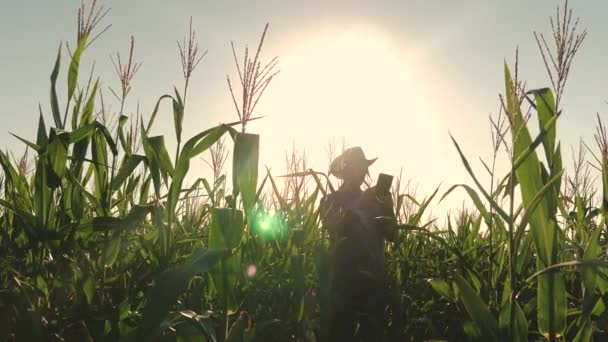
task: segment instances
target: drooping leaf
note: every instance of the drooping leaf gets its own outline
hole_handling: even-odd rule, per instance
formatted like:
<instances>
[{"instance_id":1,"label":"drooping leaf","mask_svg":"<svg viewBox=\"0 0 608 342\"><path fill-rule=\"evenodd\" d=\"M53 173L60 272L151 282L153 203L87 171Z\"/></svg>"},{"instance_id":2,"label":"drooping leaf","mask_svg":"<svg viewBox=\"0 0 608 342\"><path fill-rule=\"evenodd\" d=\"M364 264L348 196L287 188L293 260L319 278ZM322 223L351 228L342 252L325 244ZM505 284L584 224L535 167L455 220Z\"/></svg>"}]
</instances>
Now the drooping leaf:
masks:
<instances>
[{"instance_id":1,"label":"drooping leaf","mask_svg":"<svg viewBox=\"0 0 608 342\"><path fill-rule=\"evenodd\" d=\"M146 297L146 304L143 310L143 319L136 334L132 336L135 340L147 341L151 340L158 335L162 321L164 320L172 306L176 301L178 296L186 286L188 282L194 275L207 272L219 261L228 256L228 251L212 251L204 249L200 249L183 265L169 269L162 274L154 287L147 292Z\"/></svg>"},{"instance_id":2,"label":"drooping leaf","mask_svg":"<svg viewBox=\"0 0 608 342\"><path fill-rule=\"evenodd\" d=\"M497 341L500 335L498 323L483 301L479 297L462 276L457 273L453 276L459 290L459 295L469 315L480 330L485 338L493 341Z\"/></svg>"}]
</instances>

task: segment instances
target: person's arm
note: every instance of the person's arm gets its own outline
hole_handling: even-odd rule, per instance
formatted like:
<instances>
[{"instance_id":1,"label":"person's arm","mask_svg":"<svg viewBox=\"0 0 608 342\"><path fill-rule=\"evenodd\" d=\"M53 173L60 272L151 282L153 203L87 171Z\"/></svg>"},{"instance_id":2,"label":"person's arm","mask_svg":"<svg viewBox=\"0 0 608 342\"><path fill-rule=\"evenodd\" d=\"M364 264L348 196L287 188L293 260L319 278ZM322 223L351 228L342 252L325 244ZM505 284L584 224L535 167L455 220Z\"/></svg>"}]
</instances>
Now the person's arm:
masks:
<instances>
[{"instance_id":1,"label":"person's arm","mask_svg":"<svg viewBox=\"0 0 608 342\"><path fill-rule=\"evenodd\" d=\"M366 195L368 201L371 200L373 204L368 210L372 210L374 222L377 229L379 229L383 237L388 241L395 242L398 232L397 227L396 216L394 210L394 202L390 193L386 191L386 193L377 191L376 187L374 187L369 189Z\"/></svg>"},{"instance_id":2,"label":"person's arm","mask_svg":"<svg viewBox=\"0 0 608 342\"><path fill-rule=\"evenodd\" d=\"M381 226L383 230L383 234L388 241L395 242L396 240L398 231L397 226L397 222L394 207L394 203L391 194L380 194L380 209L382 218L382 222Z\"/></svg>"},{"instance_id":3,"label":"person's arm","mask_svg":"<svg viewBox=\"0 0 608 342\"><path fill-rule=\"evenodd\" d=\"M328 231L330 238L332 242L339 227L339 217L337 208L335 208L335 203L331 199L327 197L323 197L320 202L320 214L322 225L322 227Z\"/></svg>"}]
</instances>

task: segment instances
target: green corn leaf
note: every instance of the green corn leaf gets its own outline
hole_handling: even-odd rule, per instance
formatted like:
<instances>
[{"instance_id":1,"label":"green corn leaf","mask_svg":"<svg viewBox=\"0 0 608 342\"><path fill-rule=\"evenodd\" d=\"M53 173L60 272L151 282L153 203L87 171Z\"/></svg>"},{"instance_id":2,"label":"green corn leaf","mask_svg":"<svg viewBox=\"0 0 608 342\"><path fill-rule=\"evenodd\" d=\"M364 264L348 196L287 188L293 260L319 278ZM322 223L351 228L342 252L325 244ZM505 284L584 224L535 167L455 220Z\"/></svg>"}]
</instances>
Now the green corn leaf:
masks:
<instances>
[{"instance_id":1,"label":"green corn leaf","mask_svg":"<svg viewBox=\"0 0 608 342\"><path fill-rule=\"evenodd\" d=\"M147 215L151 213L154 209L154 206L148 205L135 205L124 218L105 216L96 217L92 219L93 230L96 231L125 230L136 228L143 223Z\"/></svg>"},{"instance_id":2,"label":"green corn leaf","mask_svg":"<svg viewBox=\"0 0 608 342\"><path fill-rule=\"evenodd\" d=\"M130 155L132 152L132 147L129 140L128 142L126 138L125 139L124 130L124 126L128 121L128 117L124 115L121 115L119 119L118 131L119 135L119 140L125 154Z\"/></svg>"},{"instance_id":3,"label":"green corn leaf","mask_svg":"<svg viewBox=\"0 0 608 342\"><path fill-rule=\"evenodd\" d=\"M164 136L157 136L148 138L149 143L154 152L160 168L161 174L167 183L167 175L173 176L174 170L169 154L166 148L164 140Z\"/></svg>"},{"instance_id":4,"label":"green corn leaf","mask_svg":"<svg viewBox=\"0 0 608 342\"><path fill-rule=\"evenodd\" d=\"M69 133L69 142L70 144L74 144L78 143L91 136L95 129L95 125L91 124L90 124L83 126Z\"/></svg>"},{"instance_id":5,"label":"green corn leaf","mask_svg":"<svg viewBox=\"0 0 608 342\"><path fill-rule=\"evenodd\" d=\"M52 176L48 179L48 184L51 188L55 188L59 187L67 169L67 152L69 140L69 133L57 129L51 129L51 132L49 136L49 142L47 148L48 153L47 154L49 169L52 173Z\"/></svg>"},{"instance_id":6,"label":"green corn leaf","mask_svg":"<svg viewBox=\"0 0 608 342\"><path fill-rule=\"evenodd\" d=\"M98 215L104 215L100 210L101 210L102 205L98 198L89 192L75 177L72 172L68 170L66 173L66 177L69 182L74 185L80 194L84 195L89 201L95 210Z\"/></svg>"},{"instance_id":7,"label":"green corn leaf","mask_svg":"<svg viewBox=\"0 0 608 342\"><path fill-rule=\"evenodd\" d=\"M93 87L91 91L88 95L88 99L84 107L80 120L79 127L82 127L89 124L93 122L93 115L95 103L95 99L96 97L99 84L99 78L95 82Z\"/></svg>"},{"instance_id":8,"label":"green corn leaf","mask_svg":"<svg viewBox=\"0 0 608 342\"><path fill-rule=\"evenodd\" d=\"M105 205L107 197L108 171L108 160L106 142L102 133L96 130L92 138L91 152L93 164L95 191L95 196L101 200L102 206L101 211L106 216L108 208Z\"/></svg>"},{"instance_id":9,"label":"green corn leaf","mask_svg":"<svg viewBox=\"0 0 608 342\"><path fill-rule=\"evenodd\" d=\"M83 284L83 291L86 299L89 305L92 303L95 291L95 283L92 277L88 276L85 280Z\"/></svg>"},{"instance_id":10,"label":"green corn leaf","mask_svg":"<svg viewBox=\"0 0 608 342\"><path fill-rule=\"evenodd\" d=\"M47 222L49 207L51 203L50 196L50 188L47 183L47 158L38 158L36 165L36 170L34 176L34 212L36 216L37 226L41 229L45 226L45 222Z\"/></svg>"},{"instance_id":11,"label":"green corn leaf","mask_svg":"<svg viewBox=\"0 0 608 342\"><path fill-rule=\"evenodd\" d=\"M546 337L562 335L566 327L566 292L563 278L558 274L550 274L539 277L537 290L538 310L537 314L540 333ZM549 196L544 196L530 217L530 226L538 253L537 268L543 268L556 263L557 247L557 225L555 221L555 215L556 209ZM506 97L506 109L510 116L512 128L514 155L523 155L526 150L531 150L532 140L524 118L519 107L519 103L516 98L515 87L506 62L504 66ZM541 172L542 168L536 152L530 152L516 172L520 185L523 203L527 209L531 206L535 196L544 187L543 176ZM548 119L544 121L556 120L557 114ZM546 134L550 136L551 130ZM551 140L546 142L552 144Z\"/></svg>"},{"instance_id":12,"label":"green corn leaf","mask_svg":"<svg viewBox=\"0 0 608 342\"><path fill-rule=\"evenodd\" d=\"M500 335L498 323L495 318L481 299L474 291L463 277L456 273L454 278L459 290L459 295L469 315L481 331L484 337L489 340L496 341L498 340Z\"/></svg>"},{"instance_id":13,"label":"green corn leaf","mask_svg":"<svg viewBox=\"0 0 608 342\"><path fill-rule=\"evenodd\" d=\"M40 110L39 121L37 134L36 145L40 147L42 149L46 149L46 146L48 142L48 138L46 132L46 127L44 119L42 113L41 108Z\"/></svg>"},{"instance_id":14,"label":"green corn leaf","mask_svg":"<svg viewBox=\"0 0 608 342\"><path fill-rule=\"evenodd\" d=\"M259 150L259 135L246 133L237 133L235 137L233 156L233 189L235 197L239 191L242 196L246 219L250 221L255 201L257 189Z\"/></svg>"},{"instance_id":15,"label":"green corn leaf","mask_svg":"<svg viewBox=\"0 0 608 342\"><path fill-rule=\"evenodd\" d=\"M191 158L204 151L200 148L197 148L202 139L208 136L212 136L213 138L205 141L206 146L211 146L227 131L235 131L228 126L239 124L237 123L232 123L228 125L220 125L204 131L194 136L185 143L179 156L170 188L167 202L166 211L169 221L172 222L184 179L189 169L190 161ZM223 134L218 134L219 130Z\"/></svg>"},{"instance_id":16,"label":"green corn leaf","mask_svg":"<svg viewBox=\"0 0 608 342\"><path fill-rule=\"evenodd\" d=\"M274 179L270 173L270 170L267 166L267 176L271 183L274 195L278 201L281 209L283 211L289 211L289 207L286 200L282 197L282 195L275 182Z\"/></svg>"},{"instance_id":17,"label":"green corn leaf","mask_svg":"<svg viewBox=\"0 0 608 342\"><path fill-rule=\"evenodd\" d=\"M136 155L127 155L121 164L115 176L114 180L112 184L112 190L114 191L118 189L123 185L127 178L133 175L134 171L139 165L141 162L146 160L146 156Z\"/></svg>"},{"instance_id":18,"label":"green corn leaf","mask_svg":"<svg viewBox=\"0 0 608 342\"><path fill-rule=\"evenodd\" d=\"M511 220L510 216L502 209L486 191L478 180L473 171L467 159L461 149L459 145L451 134L450 135L451 139L456 148L458 152L462 162L465 168L471 177L474 181L477 187L494 209L501 217L501 218L507 222L510 222Z\"/></svg>"},{"instance_id":19,"label":"green corn leaf","mask_svg":"<svg viewBox=\"0 0 608 342\"><path fill-rule=\"evenodd\" d=\"M592 260L598 258L602 250L600 243L600 237L602 230L598 226L593 233L584 251L583 260ZM587 291L594 291L596 287L596 280L598 275L596 267L582 265L581 270L581 274L583 282Z\"/></svg>"},{"instance_id":20,"label":"green corn leaf","mask_svg":"<svg viewBox=\"0 0 608 342\"><path fill-rule=\"evenodd\" d=\"M508 301L502 306L500 315L502 326L501 326L507 334L506 336L510 336L510 341L519 341L524 342L528 341L528 321L523 310L517 301L514 301L515 312L514 317L514 331L511 333L508 332L511 306Z\"/></svg>"},{"instance_id":21,"label":"green corn leaf","mask_svg":"<svg viewBox=\"0 0 608 342\"><path fill-rule=\"evenodd\" d=\"M244 227L243 224L243 211L227 208L213 208L211 214L211 230L209 234L209 248L212 250L217 250L226 249L230 250L236 248L239 244L241 240Z\"/></svg>"},{"instance_id":22,"label":"green corn leaf","mask_svg":"<svg viewBox=\"0 0 608 342\"><path fill-rule=\"evenodd\" d=\"M439 202L440 202L454 190L455 188L460 187L464 188L467 192L469 196L473 201L477 209L486 222L487 223L491 222L491 218L490 214L482 203L480 198L476 191L467 185L463 184L456 184L449 188L441 198Z\"/></svg>"},{"instance_id":23,"label":"green corn leaf","mask_svg":"<svg viewBox=\"0 0 608 342\"><path fill-rule=\"evenodd\" d=\"M409 225L418 225L422 219L427 207L429 206L431 202L437 194L439 190L440 186L438 186L430 196L423 201L418 209L418 211L412 216L408 222Z\"/></svg>"},{"instance_id":24,"label":"green corn leaf","mask_svg":"<svg viewBox=\"0 0 608 342\"><path fill-rule=\"evenodd\" d=\"M552 118L557 117L555 105L555 100L552 91L548 88L542 88L544 89L534 90L533 93L535 97L536 108L538 115L539 128L542 130ZM554 161L554 157L556 134L556 128L554 124L547 132L543 140L543 145L548 163L553 166Z\"/></svg>"},{"instance_id":25,"label":"green corn leaf","mask_svg":"<svg viewBox=\"0 0 608 342\"><path fill-rule=\"evenodd\" d=\"M18 136L12 133L9 133L13 136L19 140L24 143L29 147L36 151L37 152L41 152L41 147L38 145L25 139Z\"/></svg>"},{"instance_id":26,"label":"green corn leaf","mask_svg":"<svg viewBox=\"0 0 608 342\"><path fill-rule=\"evenodd\" d=\"M110 239L105 242L103 249L102 260L104 267L111 267L117 259L121 244L122 240L121 235L117 234Z\"/></svg>"},{"instance_id":27,"label":"green corn leaf","mask_svg":"<svg viewBox=\"0 0 608 342\"><path fill-rule=\"evenodd\" d=\"M207 272L218 262L230 254L226 251L211 250L201 249L193 254L185 264L170 269L162 273L157 283L146 295L146 304L143 310L143 318L138 330L131 336L132 340L148 341L152 340L160 333L161 324L168 314L171 308L177 300L178 296L185 288L188 282L194 275Z\"/></svg>"},{"instance_id":28,"label":"green corn leaf","mask_svg":"<svg viewBox=\"0 0 608 342\"><path fill-rule=\"evenodd\" d=\"M175 98L172 102L173 106L173 113L176 136L178 143L181 142L182 129L183 123L184 113L184 109L182 101L179 93L175 87L176 100Z\"/></svg>"},{"instance_id":29,"label":"green corn leaf","mask_svg":"<svg viewBox=\"0 0 608 342\"><path fill-rule=\"evenodd\" d=\"M68 77L68 98L71 99L75 90L77 84L80 61L83 52L85 48L87 40L85 36L84 38L80 39L79 43L77 47L72 56L69 68Z\"/></svg>"},{"instance_id":30,"label":"green corn leaf","mask_svg":"<svg viewBox=\"0 0 608 342\"><path fill-rule=\"evenodd\" d=\"M149 196L150 184L152 180L152 176L148 174L148 176L144 181L141 186L140 191L139 205L144 205L147 203Z\"/></svg>"},{"instance_id":31,"label":"green corn leaf","mask_svg":"<svg viewBox=\"0 0 608 342\"><path fill-rule=\"evenodd\" d=\"M168 98L172 99L172 95L163 95L158 99L156 104L150 117L148 124L145 129L144 131L143 126L143 120L142 123L142 135L150 130L154 122L159 109L160 104L163 99L167 99Z\"/></svg>"},{"instance_id":32,"label":"green corn leaf","mask_svg":"<svg viewBox=\"0 0 608 342\"><path fill-rule=\"evenodd\" d=\"M96 129L101 132L113 155L115 156L118 154L118 150L117 145L107 127L100 123L96 121L94 124Z\"/></svg>"},{"instance_id":33,"label":"green corn leaf","mask_svg":"<svg viewBox=\"0 0 608 342\"><path fill-rule=\"evenodd\" d=\"M141 136L143 149L146 156L147 166L150 172L152 181L154 186L155 193L157 197L161 196L160 190L161 186L161 173L159 164L158 159L154 150L151 144L150 144L148 135L145 132L143 125L143 118L140 122L142 132Z\"/></svg>"},{"instance_id":34,"label":"green corn leaf","mask_svg":"<svg viewBox=\"0 0 608 342\"><path fill-rule=\"evenodd\" d=\"M55 126L59 128L63 128L63 124L61 118L57 95L56 90L56 83L60 67L61 55L61 49L62 47L60 43L57 55L53 70L50 77L51 83L51 88L50 92L51 100L51 108L55 124Z\"/></svg>"},{"instance_id":35,"label":"green corn leaf","mask_svg":"<svg viewBox=\"0 0 608 342\"><path fill-rule=\"evenodd\" d=\"M226 208L213 208L211 214L211 228L208 245L210 250L232 250L238 246L242 237L243 227L243 211ZM213 268L212 275L214 286L227 309L232 312L236 309L236 301L234 291L236 284L236 260L234 256L221 261Z\"/></svg>"},{"instance_id":36,"label":"green corn leaf","mask_svg":"<svg viewBox=\"0 0 608 342\"><path fill-rule=\"evenodd\" d=\"M538 316L538 322L542 335L546 338L550 338L550 331L554 331L555 338L562 336L565 329L566 322L567 308L566 290L563 276L559 273L551 273L538 276Z\"/></svg>"},{"instance_id":37,"label":"green corn leaf","mask_svg":"<svg viewBox=\"0 0 608 342\"><path fill-rule=\"evenodd\" d=\"M573 341L574 342L586 342L593 341L593 333L594 331L592 323L589 320L585 320L582 326L577 333Z\"/></svg>"},{"instance_id":38,"label":"green corn leaf","mask_svg":"<svg viewBox=\"0 0 608 342\"><path fill-rule=\"evenodd\" d=\"M455 301L457 299L454 293L453 292L452 287L445 281L441 279L429 279L429 283L436 292L445 298L451 301Z\"/></svg>"},{"instance_id":39,"label":"green corn leaf","mask_svg":"<svg viewBox=\"0 0 608 342\"><path fill-rule=\"evenodd\" d=\"M78 115L80 111L82 104L83 98L83 94L84 93L80 92L74 104L74 106L72 112L71 124L72 130L76 130L78 127Z\"/></svg>"}]
</instances>

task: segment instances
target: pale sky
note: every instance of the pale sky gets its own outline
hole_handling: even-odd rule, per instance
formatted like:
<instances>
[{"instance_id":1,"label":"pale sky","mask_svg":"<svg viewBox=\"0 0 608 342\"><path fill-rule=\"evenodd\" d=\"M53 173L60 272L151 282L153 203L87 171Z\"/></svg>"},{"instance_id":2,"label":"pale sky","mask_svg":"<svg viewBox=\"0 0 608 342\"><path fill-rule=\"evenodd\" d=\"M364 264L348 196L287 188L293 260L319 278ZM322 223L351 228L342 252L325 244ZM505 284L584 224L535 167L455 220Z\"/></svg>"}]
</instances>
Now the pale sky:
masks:
<instances>
[{"instance_id":1,"label":"pale sky","mask_svg":"<svg viewBox=\"0 0 608 342\"><path fill-rule=\"evenodd\" d=\"M262 58L266 60L278 55L281 72L268 88L254 114L268 117L248 125L248 132L261 134L260 173L268 164L276 175L284 172L284 156L294 142L297 149L307 151L310 167L326 172L328 165L324 149L330 139L341 142L344 136L348 146L362 146L368 158L380 157L370 171L397 174L402 166L404 178L419 184L418 195L428 195L441 181L443 192L453 183L471 183L450 140L448 132L453 133L480 176L484 173L478 157L489 158L491 153L489 114L496 114L499 106L498 94L504 91L503 60L513 65L515 47L520 46L520 74L529 89L550 86L532 31L542 32L550 38L549 16L554 16L559 1L353 1L163 1L155 0L137 1L99 0L112 10L100 25L112 24L111 28L87 50L84 56L82 73L88 74L92 61L97 60L95 73L104 81L106 101L111 100L107 86L119 87L109 56L117 51L126 56L130 34L136 38L135 59L143 64L133 82L133 90L127 102L126 114L134 112L139 101L142 114L148 116L159 96L183 87L176 41L186 35L190 16L197 32L200 49L210 51L195 72L189 93L184 125L183 140L212 125L236 120L226 81L226 74L237 77L230 47L232 39L241 57L245 43L254 49L266 23L270 23ZM48 125L52 122L49 101L49 77L59 43L67 40L73 47L76 35L76 10L80 2L63 0L2 0L0 13L2 133L0 137L0 147L20 152L22 145L9 132L34 140L40 102ZM572 147L582 138L592 145L597 111L605 119L608 71L606 67L608 24L605 20L608 4L602 1L569 1L575 17L580 17L580 27L588 29L588 35L574 62L562 104L563 114L557 124L558 136L563 145L563 158L570 164ZM169 107L163 107L154 127L154 134L165 134L169 151L174 152L173 121ZM192 170L199 175L206 174L207 166L197 159ZM60 88L65 89L67 59L63 59ZM465 197L460 191L448 202L454 207Z\"/></svg>"}]
</instances>

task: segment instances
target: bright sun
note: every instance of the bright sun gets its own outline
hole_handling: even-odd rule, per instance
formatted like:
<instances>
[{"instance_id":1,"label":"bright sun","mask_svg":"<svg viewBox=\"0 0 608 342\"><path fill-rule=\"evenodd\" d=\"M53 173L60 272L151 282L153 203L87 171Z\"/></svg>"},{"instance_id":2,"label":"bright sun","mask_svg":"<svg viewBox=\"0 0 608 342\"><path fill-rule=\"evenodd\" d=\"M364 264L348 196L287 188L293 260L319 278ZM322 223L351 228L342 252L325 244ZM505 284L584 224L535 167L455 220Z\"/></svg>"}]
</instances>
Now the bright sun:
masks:
<instances>
[{"instance_id":1,"label":"bright sun","mask_svg":"<svg viewBox=\"0 0 608 342\"><path fill-rule=\"evenodd\" d=\"M282 58L284 69L293 66L283 74L285 83L281 85L280 106L292 112L287 116L306 120L306 127L300 128L314 129L317 134L336 135L336 127L341 127L339 135L354 136L364 133L369 126L369 120L381 119L377 116L395 110L395 106L403 99L403 91L408 88L408 76L405 62L391 46L379 36L364 32L351 30L332 35L315 37L296 47Z\"/></svg>"},{"instance_id":2,"label":"bright sun","mask_svg":"<svg viewBox=\"0 0 608 342\"><path fill-rule=\"evenodd\" d=\"M276 175L284 170L286 152L290 152L294 142L299 151L305 148L309 162L307 166L326 173L329 162L324 148L333 140L339 154L343 137L347 146L362 146L368 158L380 157L371 170L372 175L382 172L398 175L402 166L405 177L424 182L445 171L430 167L446 154L451 146L447 140L447 126L445 105L450 101L445 95L438 96L437 82L433 81L433 69L426 66L416 48L393 40L381 32L366 28L311 34L291 40L292 44L279 53L281 73L270 87L258 114L269 116L255 123L254 130L262 134L260 156L263 163L272 167Z\"/></svg>"}]
</instances>

